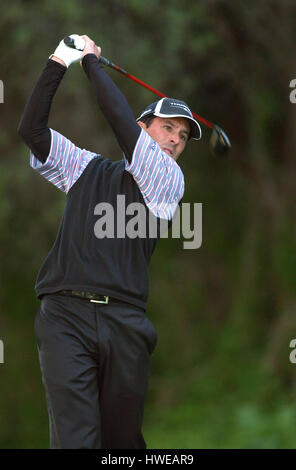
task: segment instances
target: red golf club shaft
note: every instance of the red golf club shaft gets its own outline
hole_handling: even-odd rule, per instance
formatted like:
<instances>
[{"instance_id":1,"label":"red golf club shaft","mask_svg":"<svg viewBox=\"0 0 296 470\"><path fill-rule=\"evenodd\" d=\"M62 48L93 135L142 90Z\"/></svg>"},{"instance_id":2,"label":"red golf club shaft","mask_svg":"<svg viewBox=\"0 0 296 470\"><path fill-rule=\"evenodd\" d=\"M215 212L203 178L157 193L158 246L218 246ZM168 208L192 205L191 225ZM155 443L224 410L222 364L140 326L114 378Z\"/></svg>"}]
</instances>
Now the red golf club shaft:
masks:
<instances>
[{"instance_id":1,"label":"red golf club shaft","mask_svg":"<svg viewBox=\"0 0 296 470\"><path fill-rule=\"evenodd\" d=\"M151 91L157 95L161 97L166 97L168 96L164 94L149 85L136 77L130 74L120 67L112 63L107 59L103 57L99 58L103 64L108 66L112 68L121 73L130 79L147 89ZM213 129L213 124L204 118L193 112L192 113L192 114L196 120L197 120L205 125L211 129Z\"/></svg>"}]
</instances>

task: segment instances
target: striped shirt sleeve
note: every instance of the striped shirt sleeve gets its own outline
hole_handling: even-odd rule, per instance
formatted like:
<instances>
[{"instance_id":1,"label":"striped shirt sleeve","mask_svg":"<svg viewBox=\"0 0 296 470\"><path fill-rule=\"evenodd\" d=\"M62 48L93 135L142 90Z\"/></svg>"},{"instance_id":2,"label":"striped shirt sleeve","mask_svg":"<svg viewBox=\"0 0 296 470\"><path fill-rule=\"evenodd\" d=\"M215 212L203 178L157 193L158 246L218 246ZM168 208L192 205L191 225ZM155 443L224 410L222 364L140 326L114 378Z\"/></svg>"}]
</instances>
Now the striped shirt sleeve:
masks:
<instances>
[{"instance_id":1,"label":"striped shirt sleeve","mask_svg":"<svg viewBox=\"0 0 296 470\"><path fill-rule=\"evenodd\" d=\"M44 163L37 159L34 154L30 150L30 166L37 171L48 181L53 184L59 189L64 192L67 193L81 175L90 161L98 155L76 146L69 140L61 134L51 128L51 142L50 151L46 160Z\"/></svg>"},{"instance_id":2,"label":"striped shirt sleeve","mask_svg":"<svg viewBox=\"0 0 296 470\"><path fill-rule=\"evenodd\" d=\"M142 129L134 150L131 163L125 158L125 169L132 175L138 186L148 207L156 217L171 220L184 193L184 176L179 166L173 158L166 154L144 129Z\"/></svg>"}]
</instances>

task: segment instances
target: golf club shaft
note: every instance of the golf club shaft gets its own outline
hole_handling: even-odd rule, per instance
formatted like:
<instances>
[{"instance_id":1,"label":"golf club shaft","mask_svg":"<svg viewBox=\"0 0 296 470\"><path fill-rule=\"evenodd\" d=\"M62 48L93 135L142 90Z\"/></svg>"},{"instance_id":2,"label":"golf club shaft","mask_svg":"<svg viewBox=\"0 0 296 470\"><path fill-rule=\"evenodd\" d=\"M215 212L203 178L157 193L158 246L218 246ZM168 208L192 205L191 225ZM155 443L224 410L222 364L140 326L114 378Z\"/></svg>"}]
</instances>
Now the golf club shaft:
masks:
<instances>
[{"instance_id":1,"label":"golf club shaft","mask_svg":"<svg viewBox=\"0 0 296 470\"><path fill-rule=\"evenodd\" d=\"M164 94L149 85L136 77L130 74L126 71L120 67L114 64L104 57L101 56L100 59L101 63L119 72L130 79L147 89L151 91L157 95L161 97L166 97L168 96ZM200 116L193 112L192 113L192 114L196 120L197 120L205 125L211 129L213 129L213 124L204 118Z\"/></svg>"}]
</instances>

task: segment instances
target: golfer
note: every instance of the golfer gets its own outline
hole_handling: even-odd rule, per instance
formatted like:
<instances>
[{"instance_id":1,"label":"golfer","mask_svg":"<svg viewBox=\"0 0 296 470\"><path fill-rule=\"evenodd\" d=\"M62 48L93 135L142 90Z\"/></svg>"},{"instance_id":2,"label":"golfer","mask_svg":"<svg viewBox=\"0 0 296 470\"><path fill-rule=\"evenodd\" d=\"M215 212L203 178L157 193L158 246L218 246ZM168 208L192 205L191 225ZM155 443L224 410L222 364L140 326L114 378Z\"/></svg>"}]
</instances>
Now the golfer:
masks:
<instances>
[{"instance_id":1,"label":"golfer","mask_svg":"<svg viewBox=\"0 0 296 470\"><path fill-rule=\"evenodd\" d=\"M35 288L40 304L34 324L43 383L45 388L49 419L51 448L126 449L147 448L142 433L143 413L148 384L151 355L157 343L157 331L145 313L149 289L148 266L158 237L128 237L121 226L117 195L124 195L126 206L136 203L145 208L146 223L151 213L159 221L163 219L171 220L184 194L184 178L177 161L190 138L199 139L202 131L184 101L165 98L148 106L137 120L124 96L102 68L99 61L101 50L88 36L72 35L76 47L83 45L84 49L80 51L69 47L62 40L55 51L48 59L27 103L17 130L30 149L30 165L49 182L66 194L65 208L56 239L38 274ZM78 60L90 82L101 111L107 120L123 153L119 160L112 160L92 151L81 149L57 131L48 127L48 120L53 97L69 66ZM106 203L119 216L114 218L114 236L100 236L100 203ZM132 216L128 215L124 223L132 223ZM80 120L87 121L89 116L83 116Z\"/></svg>"}]
</instances>

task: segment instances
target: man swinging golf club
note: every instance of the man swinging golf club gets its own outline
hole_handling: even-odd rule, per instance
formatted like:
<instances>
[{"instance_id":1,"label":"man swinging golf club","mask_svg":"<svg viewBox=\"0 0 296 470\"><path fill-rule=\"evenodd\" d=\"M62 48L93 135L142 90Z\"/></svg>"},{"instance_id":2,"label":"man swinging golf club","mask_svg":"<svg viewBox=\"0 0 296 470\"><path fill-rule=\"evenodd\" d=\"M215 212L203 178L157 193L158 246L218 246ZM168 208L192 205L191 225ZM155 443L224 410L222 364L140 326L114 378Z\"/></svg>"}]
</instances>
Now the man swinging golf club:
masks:
<instances>
[{"instance_id":1,"label":"man swinging golf club","mask_svg":"<svg viewBox=\"0 0 296 470\"><path fill-rule=\"evenodd\" d=\"M41 302L35 318L35 332L49 415L51 448L146 448L141 428L150 367L150 358L157 341L157 332L145 312L149 289L148 266L158 238L97 237L94 230L98 215L95 209L98 202L103 201L111 205L116 213L118 193L125 195L126 204L139 203L145 206L147 221L150 211L158 219L171 220L184 192L184 177L176 161L185 148L189 139L199 139L201 135L200 127L183 101L165 98L148 106L137 120L123 95L103 69L99 61L101 50L88 36L71 35L77 49L68 47L62 40L48 60L27 103L17 130L30 149L30 164L36 171L66 194L65 210L56 239L39 272L35 287L36 293ZM123 159L113 161L95 152L81 149L61 134L47 126L52 100L68 66L79 60L91 84L101 110L107 119L123 153Z\"/></svg>"}]
</instances>

